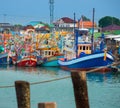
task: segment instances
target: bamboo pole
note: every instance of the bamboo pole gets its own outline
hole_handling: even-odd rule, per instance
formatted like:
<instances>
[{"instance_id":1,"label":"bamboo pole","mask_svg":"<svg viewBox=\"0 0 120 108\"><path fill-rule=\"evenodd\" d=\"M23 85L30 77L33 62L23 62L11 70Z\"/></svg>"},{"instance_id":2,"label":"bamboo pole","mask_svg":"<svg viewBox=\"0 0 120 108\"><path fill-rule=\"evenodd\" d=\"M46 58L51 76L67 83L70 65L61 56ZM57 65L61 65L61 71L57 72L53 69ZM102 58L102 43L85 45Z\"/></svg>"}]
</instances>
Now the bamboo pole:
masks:
<instances>
[{"instance_id":1,"label":"bamboo pole","mask_svg":"<svg viewBox=\"0 0 120 108\"><path fill-rule=\"evenodd\" d=\"M43 103L39 103L38 105L38 108L58 108L55 106L57 106L55 102L47 102Z\"/></svg>"},{"instance_id":2,"label":"bamboo pole","mask_svg":"<svg viewBox=\"0 0 120 108\"><path fill-rule=\"evenodd\" d=\"M74 91L76 106L76 108L89 108L89 103L88 100L89 102L88 97L87 87L86 78L86 72L71 72L72 79Z\"/></svg>"},{"instance_id":3,"label":"bamboo pole","mask_svg":"<svg viewBox=\"0 0 120 108\"><path fill-rule=\"evenodd\" d=\"M15 85L16 93L17 98L18 108L30 108L30 84L28 82L22 81L15 81Z\"/></svg>"}]
</instances>

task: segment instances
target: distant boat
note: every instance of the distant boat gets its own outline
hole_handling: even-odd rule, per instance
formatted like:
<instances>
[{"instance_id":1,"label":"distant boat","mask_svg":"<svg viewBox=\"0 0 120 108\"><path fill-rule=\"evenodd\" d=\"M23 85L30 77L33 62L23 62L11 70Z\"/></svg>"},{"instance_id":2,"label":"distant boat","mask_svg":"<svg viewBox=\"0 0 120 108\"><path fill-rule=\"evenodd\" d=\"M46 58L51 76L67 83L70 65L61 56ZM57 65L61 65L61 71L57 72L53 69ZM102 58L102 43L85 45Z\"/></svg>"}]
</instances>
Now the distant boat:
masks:
<instances>
[{"instance_id":1,"label":"distant boat","mask_svg":"<svg viewBox=\"0 0 120 108\"><path fill-rule=\"evenodd\" d=\"M13 62L16 66L27 67L35 67L37 64L37 60L36 56L32 55L28 53L23 53L22 55L18 56L16 60L14 59L13 58Z\"/></svg>"},{"instance_id":2,"label":"distant boat","mask_svg":"<svg viewBox=\"0 0 120 108\"><path fill-rule=\"evenodd\" d=\"M63 55L54 55L56 56L47 57L49 58L44 58L44 60L42 61L44 61L41 65L41 66L45 66L49 67L50 66L54 67L59 66L58 61L58 59L63 57Z\"/></svg>"},{"instance_id":3,"label":"distant boat","mask_svg":"<svg viewBox=\"0 0 120 108\"><path fill-rule=\"evenodd\" d=\"M0 34L0 64L12 64L12 59L10 53L11 51L6 48L7 41L8 41L11 35L12 34L7 33L9 34L5 33L2 33L4 34Z\"/></svg>"},{"instance_id":4,"label":"distant boat","mask_svg":"<svg viewBox=\"0 0 120 108\"><path fill-rule=\"evenodd\" d=\"M35 67L37 63L37 60L33 57L32 57L28 56L30 57L25 57L19 60L17 60L16 64L17 66L30 67Z\"/></svg>"},{"instance_id":5,"label":"distant boat","mask_svg":"<svg viewBox=\"0 0 120 108\"><path fill-rule=\"evenodd\" d=\"M7 53L2 52L4 53L0 53L0 64L12 64L12 59L9 55L9 53L5 52Z\"/></svg>"},{"instance_id":6,"label":"distant boat","mask_svg":"<svg viewBox=\"0 0 120 108\"><path fill-rule=\"evenodd\" d=\"M55 48L44 48L46 49L41 49L40 53L41 52L42 59L43 61L40 65L40 66L44 66L49 67L50 66L54 67L59 66L58 61L58 59L64 57L63 54L62 54Z\"/></svg>"}]
</instances>

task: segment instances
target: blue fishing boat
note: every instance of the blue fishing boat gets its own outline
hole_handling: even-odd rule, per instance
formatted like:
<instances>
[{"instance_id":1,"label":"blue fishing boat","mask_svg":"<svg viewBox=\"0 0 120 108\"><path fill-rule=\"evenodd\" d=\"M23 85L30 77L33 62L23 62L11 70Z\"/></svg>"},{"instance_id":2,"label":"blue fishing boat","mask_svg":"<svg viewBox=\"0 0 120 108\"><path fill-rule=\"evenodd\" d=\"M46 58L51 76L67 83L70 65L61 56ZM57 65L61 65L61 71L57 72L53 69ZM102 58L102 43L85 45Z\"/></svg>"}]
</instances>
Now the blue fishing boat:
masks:
<instances>
[{"instance_id":1,"label":"blue fishing boat","mask_svg":"<svg viewBox=\"0 0 120 108\"><path fill-rule=\"evenodd\" d=\"M12 64L12 59L7 52L5 53L0 53L0 62L1 66L3 64Z\"/></svg>"},{"instance_id":2,"label":"blue fishing boat","mask_svg":"<svg viewBox=\"0 0 120 108\"><path fill-rule=\"evenodd\" d=\"M60 59L58 60L58 64L63 68L67 70L75 70L75 69L79 70L77 69L82 70L86 70L100 67L109 65L113 63L114 62L114 58L111 52L109 52L105 49L104 49L103 45L104 45L103 39L102 40L100 44L100 49L98 49L98 46L93 52L92 49L92 42L85 42L87 41L78 42L78 34L77 32L76 34L76 38L77 42L76 42L77 47L76 50L77 48L76 53L76 57L68 60L65 58ZM80 31L78 30L76 30L76 32ZM80 38L82 38L81 36ZM102 37L103 38L103 35Z\"/></svg>"},{"instance_id":3,"label":"blue fishing boat","mask_svg":"<svg viewBox=\"0 0 120 108\"><path fill-rule=\"evenodd\" d=\"M63 59L59 59L58 62L60 66L61 67L66 70L87 70L100 67L105 66L107 66L113 63L114 61L114 59L111 53L110 52L106 52L106 55L105 52L101 51L101 52L90 54L84 54L86 53L82 54L81 52L82 56L69 60Z\"/></svg>"},{"instance_id":4,"label":"blue fishing boat","mask_svg":"<svg viewBox=\"0 0 120 108\"><path fill-rule=\"evenodd\" d=\"M67 58L63 58L58 60L58 65L59 63L60 67L66 70L87 70L96 68L110 65L111 64L114 62L114 58L111 52L108 52L106 48L103 46L105 46L104 37L103 33L102 36L101 35L99 43L95 48L95 43L94 39L93 35L94 37L93 32L91 37L87 37L87 29L83 29L84 28L80 29L76 29L74 30L75 32L75 52L76 56L75 57L68 60Z\"/></svg>"}]
</instances>

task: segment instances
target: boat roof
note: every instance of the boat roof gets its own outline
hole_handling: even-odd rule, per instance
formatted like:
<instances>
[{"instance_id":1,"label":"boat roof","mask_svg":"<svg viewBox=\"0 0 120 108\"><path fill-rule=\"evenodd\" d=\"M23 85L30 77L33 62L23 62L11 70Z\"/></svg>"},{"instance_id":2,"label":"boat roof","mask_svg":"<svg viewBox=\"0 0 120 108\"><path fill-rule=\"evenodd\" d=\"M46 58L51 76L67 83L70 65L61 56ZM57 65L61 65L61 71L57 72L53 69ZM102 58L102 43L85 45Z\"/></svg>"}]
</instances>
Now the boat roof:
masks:
<instances>
[{"instance_id":1,"label":"boat roof","mask_svg":"<svg viewBox=\"0 0 120 108\"><path fill-rule=\"evenodd\" d=\"M119 38L115 38L114 40L116 41L120 41L120 36Z\"/></svg>"},{"instance_id":2,"label":"boat roof","mask_svg":"<svg viewBox=\"0 0 120 108\"><path fill-rule=\"evenodd\" d=\"M82 31L89 31L89 29L85 28L80 28L77 30Z\"/></svg>"},{"instance_id":3,"label":"boat roof","mask_svg":"<svg viewBox=\"0 0 120 108\"><path fill-rule=\"evenodd\" d=\"M110 34L112 35L106 35L105 39L106 38L109 39L116 38L120 38L120 35L114 35Z\"/></svg>"},{"instance_id":4,"label":"boat roof","mask_svg":"<svg viewBox=\"0 0 120 108\"><path fill-rule=\"evenodd\" d=\"M79 41L78 46L91 46L91 43L89 42L80 42Z\"/></svg>"}]
</instances>

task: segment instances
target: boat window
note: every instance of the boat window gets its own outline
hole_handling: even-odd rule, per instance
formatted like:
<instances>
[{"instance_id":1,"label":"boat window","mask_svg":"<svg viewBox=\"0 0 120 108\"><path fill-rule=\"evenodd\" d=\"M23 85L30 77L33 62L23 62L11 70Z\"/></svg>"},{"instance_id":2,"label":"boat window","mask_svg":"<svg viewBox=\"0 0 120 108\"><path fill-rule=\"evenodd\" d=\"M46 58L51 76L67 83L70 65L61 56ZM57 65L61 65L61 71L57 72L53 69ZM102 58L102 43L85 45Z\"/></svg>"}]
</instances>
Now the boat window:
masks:
<instances>
[{"instance_id":1,"label":"boat window","mask_svg":"<svg viewBox=\"0 0 120 108\"><path fill-rule=\"evenodd\" d=\"M86 50L88 50L88 46L86 46Z\"/></svg>"},{"instance_id":2,"label":"boat window","mask_svg":"<svg viewBox=\"0 0 120 108\"><path fill-rule=\"evenodd\" d=\"M91 46L90 45L89 50L91 50Z\"/></svg>"},{"instance_id":3,"label":"boat window","mask_svg":"<svg viewBox=\"0 0 120 108\"><path fill-rule=\"evenodd\" d=\"M79 49L82 50L82 46L79 46Z\"/></svg>"},{"instance_id":4,"label":"boat window","mask_svg":"<svg viewBox=\"0 0 120 108\"><path fill-rule=\"evenodd\" d=\"M49 55L51 55L51 51L49 51Z\"/></svg>"},{"instance_id":5,"label":"boat window","mask_svg":"<svg viewBox=\"0 0 120 108\"><path fill-rule=\"evenodd\" d=\"M54 52L52 50L52 55L54 55Z\"/></svg>"},{"instance_id":6,"label":"boat window","mask_svg":"<svg viewBox=\"0 0 120 108\"><path fill-rule=\"evenodd\" d=\"M85 46L83 46L83 50L85 50Z\"/></svg>"},{"instance_id":7,"label":"boat window","mask_svg":"<svg viewBox=\"0 0 120 108\"><path fill-rule=\"evenodd\" d=\"M45 51L45 55L47 55L47 51Z\"/></svg>"}]
</instances>

